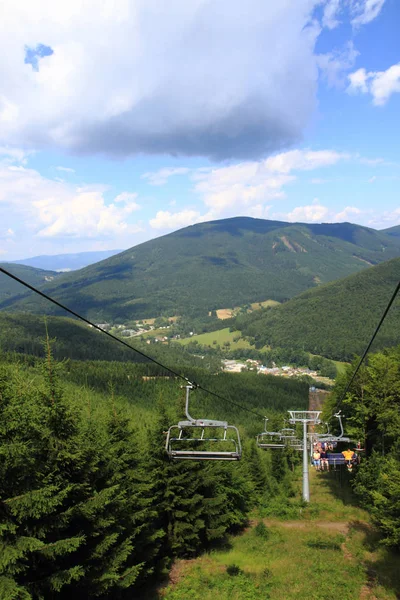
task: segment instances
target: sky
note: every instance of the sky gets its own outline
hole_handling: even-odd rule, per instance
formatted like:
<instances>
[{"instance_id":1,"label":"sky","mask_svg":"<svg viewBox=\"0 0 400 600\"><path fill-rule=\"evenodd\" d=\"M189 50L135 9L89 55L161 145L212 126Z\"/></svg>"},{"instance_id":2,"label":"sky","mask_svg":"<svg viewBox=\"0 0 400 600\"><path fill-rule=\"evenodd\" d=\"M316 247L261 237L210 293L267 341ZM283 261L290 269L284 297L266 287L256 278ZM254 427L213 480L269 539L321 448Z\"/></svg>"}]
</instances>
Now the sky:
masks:
<instances>
[{"instance_id":1,"label":"sky","mask_svg":"<svg viewBox=\"0 0 400 600\"><path fill-rule=\"evenodd\" d=\"M0 261L15 260L37 255L126 248L195 223L236 216L246 216L295 222L352 222L382 230L400 223L400 39L398 35L400 8L399 0L178 0L71 0L67 2L12 0L0 20L0 226Z\"/></svg>"}]
</instances>

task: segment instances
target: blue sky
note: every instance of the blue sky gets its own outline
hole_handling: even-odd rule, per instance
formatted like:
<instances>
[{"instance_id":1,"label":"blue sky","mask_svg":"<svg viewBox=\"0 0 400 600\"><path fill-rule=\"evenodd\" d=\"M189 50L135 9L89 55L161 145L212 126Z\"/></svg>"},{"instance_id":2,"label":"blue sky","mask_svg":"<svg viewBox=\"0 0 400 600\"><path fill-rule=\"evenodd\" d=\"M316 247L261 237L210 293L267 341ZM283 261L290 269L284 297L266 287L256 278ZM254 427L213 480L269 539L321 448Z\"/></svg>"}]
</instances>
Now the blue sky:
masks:
<instances>
[{"instance_id":1,"label":"blue sky","mask_svg":"<svg viewBox=\"0 0 400 600\"><path fill-rule=\"evenodd\" d=\"M0 260L11 260L35 255L128 247L197 222L240 215L304 222L350 221L380 229L400 224L399 184L400 180L399 122L400 110L400 42L397 31L400 20L400 3L396 0L282 0L278 3L261 0L189 0L173 0L163 8L158 0L95 0L54 3L15 1L0 25L0 44L7 59L0 67Z\"/></svg>"}]
</instances>

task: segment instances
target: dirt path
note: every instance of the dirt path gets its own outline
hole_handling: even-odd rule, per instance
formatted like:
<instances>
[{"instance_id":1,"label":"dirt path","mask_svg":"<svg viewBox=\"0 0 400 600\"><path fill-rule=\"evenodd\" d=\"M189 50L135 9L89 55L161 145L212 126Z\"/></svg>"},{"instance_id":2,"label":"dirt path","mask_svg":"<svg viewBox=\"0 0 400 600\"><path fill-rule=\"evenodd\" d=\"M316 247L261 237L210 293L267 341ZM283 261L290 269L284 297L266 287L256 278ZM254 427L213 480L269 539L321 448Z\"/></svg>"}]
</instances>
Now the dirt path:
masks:
<instances>
[{"instance_id":1,"label":"dirt path","mask_svg":"<svg viewBox=\"0 0 400 600\"><path fill-rule=\"evenodd\" d=\"M311 529L314 527L326 530L332 531L346 535L348 534L350 525L348 522L326 521L320 521L316 520L308 521L283 521L267 519L263 519L264 524L268 527L278 527L294 529ZM255 522L250 523L255 526L256 522Z\"/></svg>"}]
</instances>

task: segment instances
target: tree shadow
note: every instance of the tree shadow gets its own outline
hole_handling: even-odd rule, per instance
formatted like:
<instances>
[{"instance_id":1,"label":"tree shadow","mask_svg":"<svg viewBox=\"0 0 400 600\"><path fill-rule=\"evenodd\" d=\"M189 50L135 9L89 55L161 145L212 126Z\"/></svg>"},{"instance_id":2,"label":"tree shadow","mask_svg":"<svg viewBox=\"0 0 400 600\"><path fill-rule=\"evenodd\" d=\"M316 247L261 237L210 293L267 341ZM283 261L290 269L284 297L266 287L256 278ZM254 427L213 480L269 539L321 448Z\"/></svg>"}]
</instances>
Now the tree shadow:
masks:
<instances>
[{"instance_id":1,"label":"tree shadow","mask_svg":"<svg viewBox=\"0 0 400 600\"><path fill-rule=\"evenodd\" d=\"M328 472L323 472L319 474L321 484L327 487L332 495L341 501L346 506L360 507L358 500L352 489L351 484L353 475L348 472L345 466L339 466L336 471L332 470Z\"/></svg>"},{"instance_id":2,"label":"tree shadow","mask_svg":"<svg viewBox=\"0 0 400 600\"><path fill-rule=\"evenodd\" d=\"M384 547L380 544L382 538L381 534L367 523L359 521L354 521L350 523L350 530L358 532L363 535L362 543L364 548L372 554L379 549L379 559L373 557L363 560L363 564L365 568L368 579L368 585L372 588L376 586L382 586L385 590L394 594L397 599L400 599L400 578L399 574L400 564L400 553Z\"/></svg>"}]
</instances>

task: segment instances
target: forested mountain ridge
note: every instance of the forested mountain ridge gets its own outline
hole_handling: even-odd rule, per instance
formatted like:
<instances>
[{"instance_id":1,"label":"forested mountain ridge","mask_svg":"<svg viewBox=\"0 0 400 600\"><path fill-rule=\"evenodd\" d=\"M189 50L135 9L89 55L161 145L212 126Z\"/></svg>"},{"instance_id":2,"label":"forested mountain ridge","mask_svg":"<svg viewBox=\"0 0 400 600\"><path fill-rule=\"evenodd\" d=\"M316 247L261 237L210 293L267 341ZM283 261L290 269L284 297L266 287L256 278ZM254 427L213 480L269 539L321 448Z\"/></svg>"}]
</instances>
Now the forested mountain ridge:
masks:
<instances>
[{"instance_id":1,"label":"forested mountain ridge","mask_svg":"<svg viewBox=\"0 0 400 600\"><path fill-rule=\"evenodd\" d=\"M373 333L400 279L400 259L397 258L337 281L309 290L279 306L261 310L236 319L235 325L244 335L255 338L257 346L261 347L265 345L278 346L283 348L300 349L329 358L349 361L354 355L362 353ZM400 343L400 298L396 299L374 343L375 350L396 345Z\"/></svg>"},{"instance_id":2,"label":"forested mountain ridge","mask_svg":"<svg viewBox=\"0 0 400 600\"><path fill-rule=\"evenodd\" d=\"M61 275L57 281L47 284L43 289L48 293L87 317L101 322L118 319L126 320L168 314L206 314L210 310L270 299L284 301L314 286L331 281L400 255L400 239L372 229L348 223L330 224L305 224L239 217L194 225L141 244L105 260L75 272ZM58 310L29 293L23 300L1 302L0 309L42 313L61 314Z\"/></svg>"},{"instance_id":3,"label":"forested mountain ridge","mask_svg":"<svg viewBox=\"0 0 400 600\"><path fill-rule=\"evenodd\" d=\"M23 280L32 285L38 287L42 287L48 282L59 276L59 273L51 270L46 270L20 264L10 263L0 263L0 267L2 267ZM24 293L24 288L17 282L0 272L0 302L8 300L12 297L18 296L19 294Z\"/></svg>"}]
</instances>

